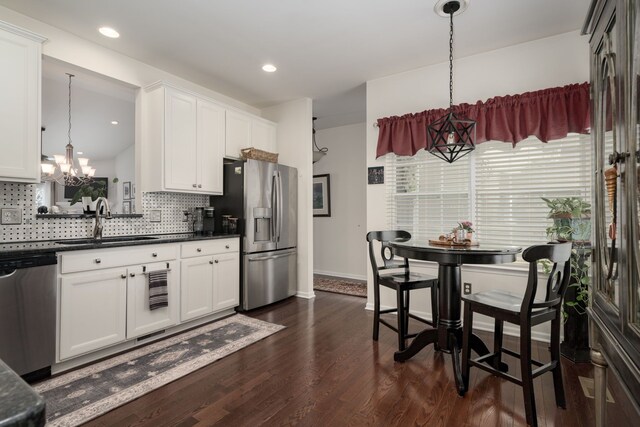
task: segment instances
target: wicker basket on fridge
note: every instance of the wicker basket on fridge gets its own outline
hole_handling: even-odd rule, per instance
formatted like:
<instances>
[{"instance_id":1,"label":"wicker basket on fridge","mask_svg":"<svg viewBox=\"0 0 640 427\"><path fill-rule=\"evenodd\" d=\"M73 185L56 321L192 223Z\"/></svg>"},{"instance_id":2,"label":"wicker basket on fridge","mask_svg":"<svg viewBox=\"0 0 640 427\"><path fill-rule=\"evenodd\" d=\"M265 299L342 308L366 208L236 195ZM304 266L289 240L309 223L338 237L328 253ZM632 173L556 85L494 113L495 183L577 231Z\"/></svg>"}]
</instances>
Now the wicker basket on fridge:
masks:
<instances>
[{"instance_id":1,"label":"wicker basket on fridge","mask_svg":"<svg viewBox=\"0 0 640 427\"><path fill-rule=\"evenodd\" d=\"M250 159L266 161L274 163L278 163L278 153L273 153L265 151L251 147L249 148L241 149L241 154L243 159Z\"/></svg>"}]
</instances>

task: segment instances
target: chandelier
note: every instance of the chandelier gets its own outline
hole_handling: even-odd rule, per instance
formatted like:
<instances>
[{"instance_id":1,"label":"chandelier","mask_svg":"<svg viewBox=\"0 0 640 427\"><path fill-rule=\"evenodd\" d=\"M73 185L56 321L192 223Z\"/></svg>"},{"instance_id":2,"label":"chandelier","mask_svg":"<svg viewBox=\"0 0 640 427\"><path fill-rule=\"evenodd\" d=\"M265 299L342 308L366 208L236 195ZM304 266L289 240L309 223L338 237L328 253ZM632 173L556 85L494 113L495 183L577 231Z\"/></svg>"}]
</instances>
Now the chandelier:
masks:
<instances>
[{"instance_id":1,"label":"chandelier","mask_svg":"<svg viewBox=\"0 0 640 427\"><path fill-rule=\"evenodd\" d=\"M453 111L453 16L460 8L460 2L455 0L446 2L439 11L439 3L436 7L436 12L444 16L449 15L450 21L449 60L449 96L450 100L449 111L446 115L428 125L427 128L427 150L436 156L450 163L451 163L469 153L475 149L476 130L475 128L476 122L470 119L458 118Z\"/></svg>"},{"instance_id":2,"label":"chandelier","mask_svg":"<svg viewBox=\"0 0 640 427\"><path fill-rule=\"evenodd\" d=\"M317 117L313 117L312 127L313 131L312 139L313 141L313 163L315 163L319 161L328 152L328 148L327 147L319 148L316 142L316 139L315 120L317 120Z\"/></svg>"},{"instance_id":3,"label":"chandelier","mask_svg":"<svg viewBox=\"0 0 640 427\"><path fill-rule=\"evenodd\" d=\"M41 162L41 177L43 181L53 181L65 186L81 186L92 182L95 173L95 169L88 165L90 159L86 158L78 158L77 163L74 161L73 148L71 137L71 82L74 75L66 73L69 77L69 82L68 86L69 90L68 107L68 142L65 148L65 155L55 154L52 159L46 155L46 160Z\"/></svg>"}]
</instances>

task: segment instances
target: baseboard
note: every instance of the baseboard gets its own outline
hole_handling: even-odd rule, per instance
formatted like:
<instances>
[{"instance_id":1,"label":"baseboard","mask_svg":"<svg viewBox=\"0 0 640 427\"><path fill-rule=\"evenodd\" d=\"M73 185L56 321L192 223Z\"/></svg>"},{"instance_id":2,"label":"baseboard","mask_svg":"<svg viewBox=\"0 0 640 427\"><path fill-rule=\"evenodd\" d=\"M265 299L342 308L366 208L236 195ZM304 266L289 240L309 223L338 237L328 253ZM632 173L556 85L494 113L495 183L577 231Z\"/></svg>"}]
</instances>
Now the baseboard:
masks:
<instances>
[{"instance_id":1,"label":"baseboard","mask_svg":"<svg viewBox=\"0 0 640 427\"><path fill-rule=\"evenodd\" d=\"M306 299L311 299L315 298L316 295L315 294L312 290L311 292L297 292L295 296L298 297Z\"/></svg>"},{"instance_id":2,"label":"baseboard","mask_svg":"<svg viewBox=\"0 0 640 427\"><path fill-rule=\"evenodd\" d=\"M366 281L368 276L364 275L364 276L345 273L328 271L314 270L314 274L316 274L334 277L338 278L342 278L362 281Z\"/></svg>"},{"instance_id":3,"label":"baseboard","mask_svg":"<svg viewBox=\"0 0 640 427\"><path fill-rule=\"evenodd\" d=\"M474 329L494 333L494 323L490 322L478 321L473 321ZM548 333L536 331L532 331L532 339L538 341L550 343L550 334ZM516 337L519 337L519 331L518 327L509 325L508 323L505 323L503 331L505 335ZM432 317L430 312L412 310L411 313L426 320L431 320ZM373 311L373 303L366 303L365 310ZM381 310L395 308L390 306L381 306Z\"/></svg>"}]
</instances>

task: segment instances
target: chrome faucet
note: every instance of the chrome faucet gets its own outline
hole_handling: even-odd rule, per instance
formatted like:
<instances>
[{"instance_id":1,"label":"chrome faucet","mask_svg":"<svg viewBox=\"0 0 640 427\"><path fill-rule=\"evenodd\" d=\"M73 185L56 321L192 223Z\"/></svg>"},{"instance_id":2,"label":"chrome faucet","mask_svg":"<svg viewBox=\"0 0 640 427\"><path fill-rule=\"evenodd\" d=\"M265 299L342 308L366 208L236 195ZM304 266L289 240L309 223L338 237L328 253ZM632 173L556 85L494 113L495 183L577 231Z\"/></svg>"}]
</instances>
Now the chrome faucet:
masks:
<instances>
[{"instance_id":1,"label":"chrome faucet","mask_svg":"<svg viewBox=\"0 0 640 427\"><path fill-rule=\"evenodd\" d=\"M105 197L99 197L96 201L96 206L95 210L96 214L95 221L94 231L93 235L96 240L102 240L103 225L102 220L103 216L100 215L100 208L104 205L106 212L105 218L110 219L112 218L108 201Z\"/></svg>"}]
</instances>

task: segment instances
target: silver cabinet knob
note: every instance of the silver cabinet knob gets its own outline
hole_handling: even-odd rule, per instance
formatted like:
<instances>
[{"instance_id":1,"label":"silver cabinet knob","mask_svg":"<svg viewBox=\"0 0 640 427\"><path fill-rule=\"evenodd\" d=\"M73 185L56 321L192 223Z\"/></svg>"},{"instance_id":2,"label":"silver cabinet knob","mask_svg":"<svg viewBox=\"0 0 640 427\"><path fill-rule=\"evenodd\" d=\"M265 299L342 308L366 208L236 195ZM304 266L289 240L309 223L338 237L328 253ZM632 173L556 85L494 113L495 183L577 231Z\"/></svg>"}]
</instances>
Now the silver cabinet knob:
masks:
<instances>
[{"instance_id":1,"label":"silver cabinet knob","mask_svg":"<svg viewBox=\"0 0 640 427\"><path fill-rule=\"evenodd\" d=\"M225 248L228 249L230 248L230 245L225 245Z\"/></svg>"},{"instance_id":2,"label":"silver cabinet knob","mask_svg":"<svg viewBox=\"0 0 640 427\"><path fill-rule=\"evenodd\" d=\"M126 277L126 274L121 274L121 278L124 279L126 279L127 275Z\"/></svg>"},{"instance_id":3,"label":"silver cabinet knob","mask_svg":"<svg viewBox=\"0 0 640 427\"><path fill-rule=\"evenodd\" d=\"M100 258L97 258L93 261L97 264L100 264L101 263L101 259Z\"/></svg>"},{"instance_id":4,"label":"silver cabinet knob","mask_svg":"<svg viewBox=\"0 0 640 427\"><path fill-rule=\"evenodd\" d=\"M192 184L193 188L197 188L197 184L193 184L193 186Z\"/></svg>"},{"instance_id":5,"label":"silver cabinet knob","mask_svg":"<svg viewBox=\"0 0 640 427\"><path fill-rule=\"evenodd\" d=\"M213 261L211 260L208 262L211 264L213 264ZM216 262L217 262L217 261L216 260Z\"/></svg>"},{"instance_id":6,"label":"silver cabinet knob","mask_svg":"<svg viewBox=\"0 0 640 427\"><path fill-rule=\"evenodd\" d=\"M152 257L157 257L158 255L158 254L154 252L153 254L152 252Z\"/></svg>"},{"instance_id":7,"label":"silver cabinet knob","mask_svg":"<svg viewBox=\"0 0 640 427\"><path fill-rule=\"evenodd\" d=\"M202 252L202 249L201 248L197 248L197 252Z\"/></svg>"},{"instance_id":8,"label":"silver cabinet knob","mask_svg":"<svg viewBox=\"0 0 640 427\"><path fill-rule=\"evenodd\" d=\"M202 188L202 184L200 184L199 183L198 188Z\"/></svg>"},{"instance_id":9,"label":"silver cabinet knob","mask_svg":"<svg viewBox=\"0 0 640 427\"><path fill-rule=\"evenodd\" d=\"M132 278L136 276L135 273L130 273L130 277L132 277Z\"/></svg>"},{"instance_id":10,"label":"silver cabinet knob","mask_svg":"<svg viewBox=\"0 0 640 427\"><path fill-rule=\"evenodd\" d=\"M216 264L219 263L219 260L216 259L215 262Z\"/></svg>"}]
</instances>

